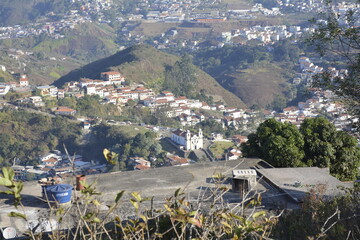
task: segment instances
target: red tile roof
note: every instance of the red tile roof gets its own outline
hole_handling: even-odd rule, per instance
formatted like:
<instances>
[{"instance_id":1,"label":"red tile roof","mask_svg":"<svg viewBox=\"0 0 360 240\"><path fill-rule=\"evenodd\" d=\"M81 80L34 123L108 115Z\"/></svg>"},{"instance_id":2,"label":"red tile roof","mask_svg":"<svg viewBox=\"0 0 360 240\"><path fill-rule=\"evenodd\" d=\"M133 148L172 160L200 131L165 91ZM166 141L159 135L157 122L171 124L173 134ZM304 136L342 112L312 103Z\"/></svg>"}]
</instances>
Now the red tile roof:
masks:
<instances>
[{"instance_id":1,"label":"red tile roof","mask_svg":"<svg viewBox=\"0 0 360 240\"><path fill-rule=\"evenodd\" d=\"M141 170L145 170L151 168L149 166L143 165L141 164L139 164L135 166L134 169Z\"/></svg>"},{"instance_id":2,"label":"red tile roof","mask_svg":"<svg viewBox=\"0 0 360 240\"><path fill-rule=\"evenodd\" d=\"M56 111L54 112L72 112L76 111L76 110L66 107L58 107Z\"/></svg>"},{"instance_id":3,"label":"red tile roof","mask_svg":"<svg viewBox=\"0 0 360 240\"><path fill-rule=\"evenodd\" d=\"M107 72L103 72L100 74L109 75L116 75L121 73L119 72L113 71L109 71Z\"/></svg>"}]
</instances>

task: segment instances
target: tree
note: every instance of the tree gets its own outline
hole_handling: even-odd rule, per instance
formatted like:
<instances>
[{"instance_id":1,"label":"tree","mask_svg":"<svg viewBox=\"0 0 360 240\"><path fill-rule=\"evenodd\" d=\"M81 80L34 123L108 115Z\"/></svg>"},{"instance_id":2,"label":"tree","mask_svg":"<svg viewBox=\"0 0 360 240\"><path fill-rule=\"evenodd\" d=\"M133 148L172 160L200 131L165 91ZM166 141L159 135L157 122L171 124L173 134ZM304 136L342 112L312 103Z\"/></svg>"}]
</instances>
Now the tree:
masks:
<instances>
[{"instance_id":1,"label":"tree","mask_svg":"<svg viewBox=\"0 0 360 240\"><path fill-rule=\"evenodd\" d=\"M342 131L337 131L334 125L324 118L320 117L321 118L315 118L305 119L299 130L303 134L304 142L304 150L305 154L304 161L309 166L326 167L330 167L330 173L341 180L355 180L359 172L358 168L360 165L360 149L357 145L357 142L355 138Z\"/></svg>"},{"instance_id":2,"label":"tree","mask_svg":"<svg viewBox=\"0 0 360 240\"><path fill-rule=\"evenodd\" d=\"M320 20L313 19L313 21L317 26L315 33L309 38L309 43L315 46L318 52L323 56L332 56L344 62L347 67L348 73L341 74L338 76L333 76L332 72L326 71L322 74L317 76L316 81L316 86L325 87L334 91L337 95L341 97L343 101L348 107L351 113L360 118L360 50L360 29L358 26L359 16L358 11L351 9L344 13L338 12L332 9L331 5L331 1L327 1L328 11L322 15ZM358 123L358 127L360 127L360 120ZM360 3L360 0L355 1Z\"/></svg>"},{"instance_id":3,"label":"tree","mask_svg":"<svg viewBox=\"0 0 360 240\"><path fill-rule=\"evenodd\" d=\"M296 127L289 123L283 123L279 122L274 119L269 119L259 125L255 134L250 134L248 137L248 142L242 145L242 152L245 157L260 157L276 167L290 167L301 166L304 155L303 148L304 142L302 136Z\"/></svg>"},{"instance_id":4,"label":"tree","mask_svg":"<svg viewBox=\"0 0 360 240\"><path fill-rule=\"evenodd\" d=\"M357 145L357 140L353 137L342 131L337 131L334 125L324 118L320 117L316 118L305 119L300 128L300 131L293 125L289 123L282 123L272 119L267 120L258 127L256 133L248 135L248 143L242 144L242 150L245 157L260 157L276 167L291 167L304 165L322 167L320 168L329 167L332 175L343 181L354 181L359 174L360 158L360 149Z\"/></svg>"},{"instance_id":5,"label":"tree","mask_svg":"<svg viewBox=\"0 0 360 240\"><path fill-rule=\"evenodd\" d=\"M178 96L184 96L191 97L193 93L197 80L195 73L195 68L192 62L190 55L183 55L180 60L176 62L174 66L170 66L166 68L165 74L164 89L171 91Z\"/></svg>"},{"instance_id":6,"label":"tree","mask_svg":"<svg viewBox=\"0 0 360 240\"><path fill-rule=\"evenodd\" d=\"M306 119L300 127L300 131L304 137L304 146L305 156L304 161L310 166L325 167L329 167L332 161L333 163L336 157L335 153L336 149L332 146L336 137L336 130L334 125L324 118L319 118Z\"/></svg>"}]
</instances>

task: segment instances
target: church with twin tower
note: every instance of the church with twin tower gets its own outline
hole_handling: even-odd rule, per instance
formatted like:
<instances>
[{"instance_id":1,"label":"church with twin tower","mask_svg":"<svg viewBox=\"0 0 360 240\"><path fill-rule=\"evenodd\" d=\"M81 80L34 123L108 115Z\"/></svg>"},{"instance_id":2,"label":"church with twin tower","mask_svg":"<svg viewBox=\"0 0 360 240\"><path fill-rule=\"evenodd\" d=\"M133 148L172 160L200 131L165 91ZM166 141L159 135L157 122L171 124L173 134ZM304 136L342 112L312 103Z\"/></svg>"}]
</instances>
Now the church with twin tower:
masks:
<instances>
[{"instance_id":1,"label":"church with twin tower","mask_svg":"<svg viewBox=\"0 0 360 240\"><path fill-rule=\"evenodd\" d=\"M203 133L200 127L198 133L198 134L191 133L189 130L185 131L181 129L177 129L177 130L172 132L171 139L172 141L181 146L183 146L184 150L191 151L191 150L202 149L203 147Z\"/></svg>"}]
</instances>

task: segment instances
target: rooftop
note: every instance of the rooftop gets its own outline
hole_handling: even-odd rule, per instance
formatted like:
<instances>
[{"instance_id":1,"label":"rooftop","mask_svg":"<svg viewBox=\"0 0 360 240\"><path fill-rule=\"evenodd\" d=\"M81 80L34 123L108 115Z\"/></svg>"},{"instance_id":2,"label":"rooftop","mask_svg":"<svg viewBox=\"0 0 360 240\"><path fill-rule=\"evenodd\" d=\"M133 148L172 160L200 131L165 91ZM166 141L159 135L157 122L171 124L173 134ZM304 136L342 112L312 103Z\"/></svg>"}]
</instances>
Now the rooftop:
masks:
<instances>
[{"instance_id":1,"label":"rooftop","mask_svg":"<svg viewBox=\"0 0 360 240\"><path fill-rule=\"evenodd\" d=\"M286 194L290 197L297 202L301 202L301 201L306 195L306 193L318 186L324 186L326 189L324 194L327 196L335 196L344 193L337 187L351 187L353 183L345 183L340 181L334 177L330 175L328 169L324 168L312 167L300 167L298 168L279 168L257 169L258 173L260 173L265 179L269 181Z\"/></svg>"}]
</instances>

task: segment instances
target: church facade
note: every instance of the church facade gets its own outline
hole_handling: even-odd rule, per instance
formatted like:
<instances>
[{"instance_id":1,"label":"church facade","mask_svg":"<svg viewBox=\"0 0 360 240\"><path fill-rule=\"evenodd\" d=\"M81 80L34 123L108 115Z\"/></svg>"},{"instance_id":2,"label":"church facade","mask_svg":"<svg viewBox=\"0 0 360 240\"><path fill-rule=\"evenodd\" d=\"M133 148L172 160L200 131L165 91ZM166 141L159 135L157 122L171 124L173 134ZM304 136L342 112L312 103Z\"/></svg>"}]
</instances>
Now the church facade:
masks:
<instances>
[{"instance_id":1,"label":"church facade","mask_svg":"<svg viewBox=\"0 0 360 240\"><path fill-rule=\"evenodd\" d=\"M200 131L196 134L190 132L189 130L185 131L181 129L177 129L176 131L172 132L171 139L172 141L181 146L183 146L184 149L188 151L192 150L201 149L203 148L203 134L201 129L198 130Z\"/></svg>"}]
</instances>

